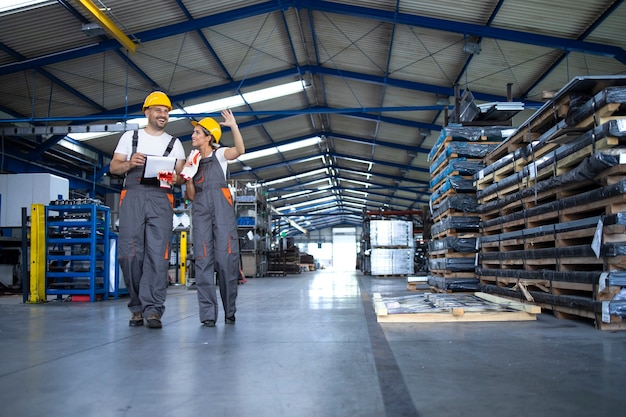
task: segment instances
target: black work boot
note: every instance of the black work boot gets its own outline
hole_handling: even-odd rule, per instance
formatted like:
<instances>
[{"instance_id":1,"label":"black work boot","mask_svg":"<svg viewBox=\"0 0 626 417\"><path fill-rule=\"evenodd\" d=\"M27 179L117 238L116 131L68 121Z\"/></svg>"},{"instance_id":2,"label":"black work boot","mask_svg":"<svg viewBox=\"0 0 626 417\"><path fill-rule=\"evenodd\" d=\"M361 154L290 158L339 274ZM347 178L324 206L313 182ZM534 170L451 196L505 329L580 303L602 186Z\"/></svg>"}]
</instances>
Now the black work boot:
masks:
<instances>
[{"instance_id":1,"label":"black work boot","mask_svg":"<svg viewBox=\"0 0 626 417\"><path fill-rule=\"evenodd\" d=\"M146 320L147 322L147 327L149 328L158 329L162 328L162 324L159 316L155 314L151 314L153 315L148 316Z\"/></svg>"},{"instance_id":2,"label":"black work boot","mask_svg":"<svg viewBox=\"0 0 626 417\"><path fill-rule=\"evenodd\" d=\"M130 327L134 327L143 326L144 322L143 317L141 312L133 312L131 318L129 321L129 325Z\"/></svg>"}]
</instances>

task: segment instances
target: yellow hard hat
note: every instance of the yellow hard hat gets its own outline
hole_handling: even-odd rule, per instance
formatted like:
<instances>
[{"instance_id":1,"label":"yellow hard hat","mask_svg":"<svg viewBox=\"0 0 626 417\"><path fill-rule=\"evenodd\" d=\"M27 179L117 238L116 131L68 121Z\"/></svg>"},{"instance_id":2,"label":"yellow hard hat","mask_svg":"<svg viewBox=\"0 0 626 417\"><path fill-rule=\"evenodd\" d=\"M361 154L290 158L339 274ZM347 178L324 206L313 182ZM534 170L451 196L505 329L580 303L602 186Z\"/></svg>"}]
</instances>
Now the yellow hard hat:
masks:
<instances>
[{"instance_id":1,"label":"yellow hard hat","mask_svg":"<svg viewBox=\"0 0 626 417\"><path fill-rule=\"evenodd\" d=\"M212 135L215 140L215 143L218 144L220 140L222 132L221 127L217 121L212 118L208 117L204 118L198 122L192 120L191 123L194 127L199 125L206 131Z\"/></svg>"},{"instance_id":2,"label":"yellow hard hat","mask_svg":"<svg viewBox=\"0 0 626 417\"><path fill-rule=\"evenodd\" d=\"M162 106L167 107L171 112L172 108L172 104L168 96L164 92L156 91L149 94L146 98L142 107L142 111L144 111L148 108L154 106Z\"/></svg>"}]
</instances>

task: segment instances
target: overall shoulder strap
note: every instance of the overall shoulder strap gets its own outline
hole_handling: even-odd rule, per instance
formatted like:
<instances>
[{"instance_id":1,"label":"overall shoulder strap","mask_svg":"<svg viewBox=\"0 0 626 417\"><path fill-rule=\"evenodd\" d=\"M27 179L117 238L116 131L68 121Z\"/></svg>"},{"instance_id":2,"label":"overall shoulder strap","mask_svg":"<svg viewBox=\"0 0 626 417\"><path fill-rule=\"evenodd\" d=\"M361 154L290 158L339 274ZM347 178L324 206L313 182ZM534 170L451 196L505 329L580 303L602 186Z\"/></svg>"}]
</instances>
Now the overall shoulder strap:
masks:
<instances>
[{"instance_id":1,"label":"overall shoulder strap","mask_svg":"<svg viewBox=\"0 0 626 417\"><path fill-rule=\"evenodd\" d=\"M138 130L134 130L133 132L132 143L132 150L131 155L137 152L138 138Z\"/></svg>"},{"instance_id":2,"label":"overall shoulder strap","mask_svg":"<svg viewBox=\"0 0 626 417\"><path fill-rule=\"evenodd\" d=\"M163 155L164 156L168 156L169 154L172 150L176 140L179 139L176 137L172 137Z\"/></svg>"}]
</instances>

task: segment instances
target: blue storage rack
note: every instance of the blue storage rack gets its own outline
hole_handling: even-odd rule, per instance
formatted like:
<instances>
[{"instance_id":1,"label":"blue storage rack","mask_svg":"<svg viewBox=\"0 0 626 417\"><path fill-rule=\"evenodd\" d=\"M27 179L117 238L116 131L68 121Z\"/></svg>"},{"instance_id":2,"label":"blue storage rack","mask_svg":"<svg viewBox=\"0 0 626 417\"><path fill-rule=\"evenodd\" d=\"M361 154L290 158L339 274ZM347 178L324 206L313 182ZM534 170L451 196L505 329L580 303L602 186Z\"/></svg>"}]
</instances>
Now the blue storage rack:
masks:
<instances>
[{"instance_id":1,"label":"blue storage rack","mask_svg":"<svg viewBox=\"0 0 626 417\"><path fill-rule=\"evenodd\" d=\"M95 204L83 204L79 205L56 205L46 206L46 295L56 295L60 299L64 295L88 295L90 302L107 299L109 294L111 262L110 249L111 242L110 225L110 212L109 207Z\"/></svg>"}]
</instances>

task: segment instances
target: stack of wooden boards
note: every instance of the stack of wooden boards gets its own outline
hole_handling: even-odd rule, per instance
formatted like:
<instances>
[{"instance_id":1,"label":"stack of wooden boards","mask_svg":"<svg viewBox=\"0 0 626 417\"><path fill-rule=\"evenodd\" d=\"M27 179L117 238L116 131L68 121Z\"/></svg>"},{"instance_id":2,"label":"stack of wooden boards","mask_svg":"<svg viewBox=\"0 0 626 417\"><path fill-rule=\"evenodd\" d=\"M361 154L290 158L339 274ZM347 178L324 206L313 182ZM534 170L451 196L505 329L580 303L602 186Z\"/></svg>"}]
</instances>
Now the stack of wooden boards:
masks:
<instances>
[{"instance_id":1,"label":"stack of wooden boards","mask_svg":"<svg viewBox=\"0 0 626 417\"><path fill-rule=\"evenodd\" d=\"M428 283L434 290L442 292L463 291L477 291L478 280L475 272L477 248L477 240L479 233L480 223L474 178L475 174L485 167L484 158L489 152L494 150L513 129L509 127L466 127L459 125L451 125L441 130L438 141L429 154L431 179L430 184L430 206L432 217L431 235L428 250L430 273Z\"/></svg>"},{"instance_id":2,"label":"stack of wooden boards","mask_svg":"<svg viewBox=\"0 0 626 417\"><path fill-rule=\"evenodd\" d=\"M626 77L576 77L484 158L485 166L474 174L480 230L477 271L480 291L531 301L560 315L591 318L599 329L626 329L626 252L626 122Z\"/></svg>"}]
</instances>

